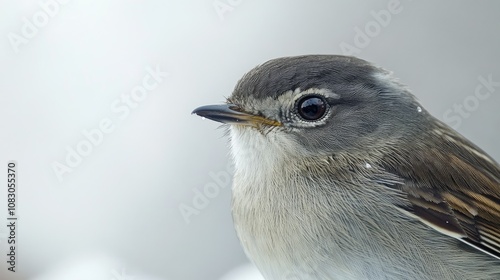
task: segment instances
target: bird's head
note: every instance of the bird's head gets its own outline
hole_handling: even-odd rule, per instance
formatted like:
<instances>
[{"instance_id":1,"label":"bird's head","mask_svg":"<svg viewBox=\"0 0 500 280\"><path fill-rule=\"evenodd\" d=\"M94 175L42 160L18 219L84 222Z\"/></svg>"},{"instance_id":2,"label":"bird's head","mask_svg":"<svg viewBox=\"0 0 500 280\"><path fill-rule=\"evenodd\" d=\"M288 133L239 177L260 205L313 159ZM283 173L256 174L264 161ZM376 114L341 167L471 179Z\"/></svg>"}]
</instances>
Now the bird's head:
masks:
<instances>
[{"instance_id":1,"label":"bird's head","mask_svg":"<svg viewBox=\"0 0 500 280\"><path fill-rule=\"evenodd\" d=\"M388 72L360 59L346 56L313 55L273 59L255 68L241 78L226 104L199 107L193 113L209 119L230 125L233 146L241 146L254 151L274 149L275 153L283 153L289 156L310 157L326 156L342 153L354 153L388 145L417 132L421 123L418 119L426 114L415 99L406 88L394 80Z\"/></svg>"}]
</instances>

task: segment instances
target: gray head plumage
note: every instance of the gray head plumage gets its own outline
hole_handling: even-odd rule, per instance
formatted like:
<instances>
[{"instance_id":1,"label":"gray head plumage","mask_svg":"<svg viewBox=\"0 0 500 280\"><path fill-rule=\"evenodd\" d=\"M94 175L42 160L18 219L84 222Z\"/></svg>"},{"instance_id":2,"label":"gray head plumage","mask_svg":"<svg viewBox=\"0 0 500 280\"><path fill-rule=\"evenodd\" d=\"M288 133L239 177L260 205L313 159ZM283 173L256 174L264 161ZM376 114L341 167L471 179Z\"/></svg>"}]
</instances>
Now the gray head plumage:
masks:
<instances>
[{"instance_id":1,"label":"gray head plumage","mask_svg":"<svg viewBox=\"0 0 500 280\"><path fill-rule=\"evenodd\" d=\"M416 126L422 123L416 119L428 114L418 109L420 105L408 90L394 79L389 72L375 66L364 60L348 56L315 55L279 58L271 60L251 70L239 81L232 95L228 98L228 102L237 106L243 111L282 123L284 130L303 146L316 153L320 152L328 154L342 150L348 151L350 147L372 145L376 146L378 138L386 141L395 141L400 137L406 137L408 133L418 133L419 128L407 129L398 129L399 126ZM297 116L295 106L303 95L321 95L328 101L329 111L322 120L306 121Z\"/></svg>"}]
</instances>

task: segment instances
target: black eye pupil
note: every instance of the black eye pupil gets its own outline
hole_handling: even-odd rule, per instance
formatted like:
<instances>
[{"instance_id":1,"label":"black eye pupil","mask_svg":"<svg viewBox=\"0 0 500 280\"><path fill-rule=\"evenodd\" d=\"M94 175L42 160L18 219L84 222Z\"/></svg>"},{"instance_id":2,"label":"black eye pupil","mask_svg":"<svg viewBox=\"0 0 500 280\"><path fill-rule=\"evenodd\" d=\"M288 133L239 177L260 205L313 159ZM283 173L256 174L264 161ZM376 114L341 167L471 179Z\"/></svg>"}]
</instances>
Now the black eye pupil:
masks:
<instances>
[{"instance_id":1,"label":"black eye pupil","mask_svg":"<svg viewBox=\"0 0 500 280\"><path fill-rule=\"evenodd\" d=\"M300 116L306 120L315 120L319 119L324 116L324 115L326 111L326 103L324 99L316 96L311 96L313 97L306 97L299 101L298 106L298 112Z\"/></svg>"}]
</instances>

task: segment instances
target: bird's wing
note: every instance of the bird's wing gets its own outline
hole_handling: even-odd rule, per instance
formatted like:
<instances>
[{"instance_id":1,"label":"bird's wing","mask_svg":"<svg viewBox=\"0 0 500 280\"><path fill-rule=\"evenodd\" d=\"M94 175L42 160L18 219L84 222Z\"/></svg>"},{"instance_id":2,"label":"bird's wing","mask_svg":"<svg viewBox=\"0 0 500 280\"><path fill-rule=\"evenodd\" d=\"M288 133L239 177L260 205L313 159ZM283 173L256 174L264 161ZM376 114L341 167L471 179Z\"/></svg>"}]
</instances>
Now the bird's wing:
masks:
<instances>
[{"instance_id":1,"label":"bird's wing","mask_svg":"<svg viewBox=\"0 0 500 280\"><path fill-rule=\"evenodd\" d=\"M468 244L493 256L500 259L500 166L481 150L469 141L453 131L446 129L447 133L442 132L436 135L436 142L441 146L419 147L407 153L407 158L390 157L384 169L404 180L401 189L406 193L409 205L403 206L405 211L417 217L422 221L440 232L459 239Z\"/></svg>"}]
</instances>

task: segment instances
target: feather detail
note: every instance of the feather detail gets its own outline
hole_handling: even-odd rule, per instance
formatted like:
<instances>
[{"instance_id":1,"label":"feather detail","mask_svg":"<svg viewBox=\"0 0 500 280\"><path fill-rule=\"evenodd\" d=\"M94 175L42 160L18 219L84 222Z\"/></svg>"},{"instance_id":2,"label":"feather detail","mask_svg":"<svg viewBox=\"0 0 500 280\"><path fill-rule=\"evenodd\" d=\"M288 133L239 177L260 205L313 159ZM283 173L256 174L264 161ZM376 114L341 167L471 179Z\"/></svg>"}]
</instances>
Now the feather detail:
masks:
<instances>
[{"instance_id":1,"label":"feather detail","mask_svg":"<svg viewBox=\"0 0 500 280\"><path fill-rule=\"evenodd\" d=\"M458 239L473 247L500 259L500 166L484 152L460 135L441 123L437 123L437 127L422 141L416 141L415 147L404 153L396 151L385 158L385 169L391 173L403 179L404 183L400 187L407 195L410 206L403 207L409 214L416 216L423 222L440 232ZM421 143L430 143L425 146Z\"/></svg>"}]
</instances>

